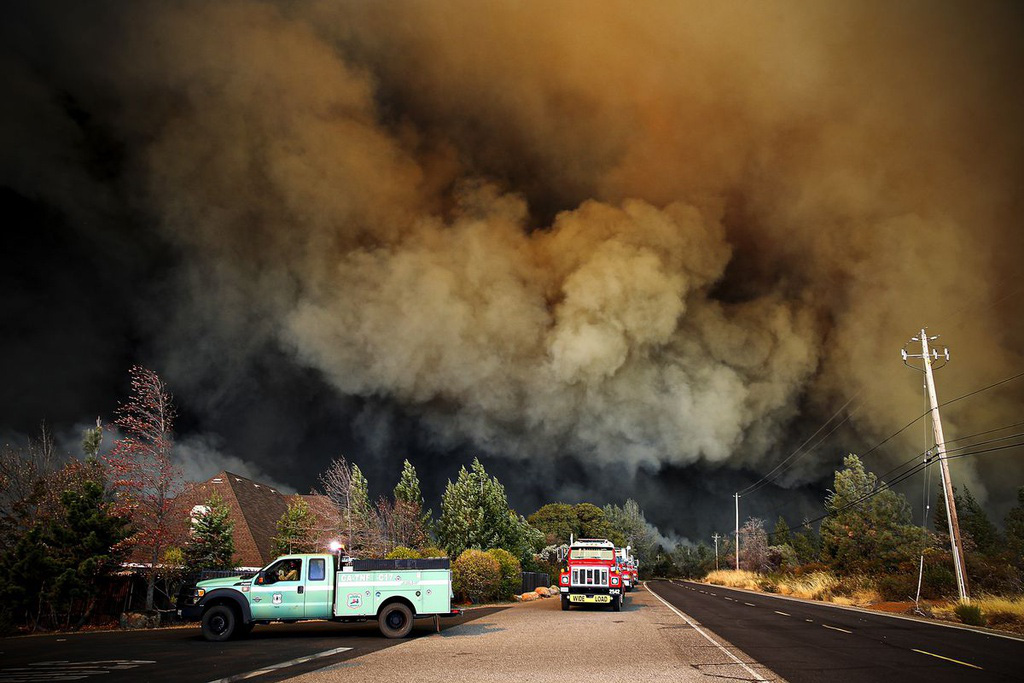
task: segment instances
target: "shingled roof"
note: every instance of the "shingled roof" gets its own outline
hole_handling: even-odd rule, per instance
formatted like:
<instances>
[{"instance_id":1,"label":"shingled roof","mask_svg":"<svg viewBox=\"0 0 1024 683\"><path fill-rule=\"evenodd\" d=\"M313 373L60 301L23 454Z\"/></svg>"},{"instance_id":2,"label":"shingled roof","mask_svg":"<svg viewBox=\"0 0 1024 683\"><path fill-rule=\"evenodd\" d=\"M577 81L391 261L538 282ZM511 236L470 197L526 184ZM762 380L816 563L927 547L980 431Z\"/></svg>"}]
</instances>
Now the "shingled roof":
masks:
<instances>
[{"instance_id":1,"label":"shingled roof","mask_svg":"<svg viewBox=\"0 0 1024 683\"><path fill-rule=\"evenodd\" d=\"M203 504L216 492L224 501L230 512L230 517L234 522L234 539L237 559L240 567L257 568L265 566L273 557L272 551L273 539L277 532L277 522L286 511L289 503L298 498L305 499L314 513L321 521L319 526L325 528L335 527L335 519L325 519L336 515L333 507L325 497L317 495L285 494L273 487L227 471L223 471L204 482L193 484L180 497L182 504L180 508L188 516L194 506Z\"/></svg>"}]
</instances>

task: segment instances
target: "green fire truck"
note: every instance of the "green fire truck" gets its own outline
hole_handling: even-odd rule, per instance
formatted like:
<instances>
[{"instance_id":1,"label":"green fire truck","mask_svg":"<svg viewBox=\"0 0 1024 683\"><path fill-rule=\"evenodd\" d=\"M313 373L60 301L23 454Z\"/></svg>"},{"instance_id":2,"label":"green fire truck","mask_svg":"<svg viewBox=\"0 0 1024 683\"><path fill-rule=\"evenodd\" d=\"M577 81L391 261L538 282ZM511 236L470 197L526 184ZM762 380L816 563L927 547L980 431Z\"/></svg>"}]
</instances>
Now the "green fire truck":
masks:
<instances>
[{"instance_id":1,"label":"green fire truck","mask_svg":"<svg viewBox=\"0 0 1024 683\"><path fill-rule=\"evenodd\" d=\"M185 620L200 620L204 637L212 641L222 641L249 634L255 625L303 620L362 621L376 619L382 634L390 638L402 638L408 635L416 618L457 616L461 611L452 608L451 565L447 558L392 560L344 560L332 554L290 554L278 558L250 578L239 576L205 580L182 590L178 597L177 612Z\"/></svg>"}]
</instances>

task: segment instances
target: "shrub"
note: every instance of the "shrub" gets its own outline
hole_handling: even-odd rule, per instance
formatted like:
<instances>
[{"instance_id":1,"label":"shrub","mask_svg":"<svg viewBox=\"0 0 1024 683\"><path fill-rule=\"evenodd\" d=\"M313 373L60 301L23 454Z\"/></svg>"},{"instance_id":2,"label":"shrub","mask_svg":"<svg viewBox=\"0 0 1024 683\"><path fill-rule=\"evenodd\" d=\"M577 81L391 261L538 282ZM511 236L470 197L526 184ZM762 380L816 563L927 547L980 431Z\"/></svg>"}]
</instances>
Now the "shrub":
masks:
<instances>
[{"instance_id":1,"label":"shrub","mask_svg":"<svg viewBox=\"0 0 1024 683\"><path fill-rule=\"evenodd\" d=\"M876 580L876 587L883 600L897 602L913 600L916 594L917 588L917 576L909 574L887 574Z\"/></svg>"},{"instance_id":2,"label":"shrub","mask_svg":"<svg viewBox=\"0 0 1024 683\"><path fill-rule=\"evenodd\" d=\"M448 557L447 553L441 548L434 546L427 546L419 549L419 556L423 558L443 558Z\"/></svg>"},{"instance_id":3,"label":"shrub","mask_svg":"<svg viewBox=\"0 0 1024 683\"><path fill-rule=\"evenodd\" d=\"M921 594L924 599L940 599L955 594L957 590L956 578L951 568L942 565L926 563L923 570Z\"/></svg>"},{"instance_id":4,"label":"shrub","mask_svg":"<svg viewBox=\"0 0 1024 683\"><path fill-rule=\"evenodd\" d=\"M482 602L493 598L497 593L501 577L501 569L497 560L491 555L477 549L467 549L456 560L453 566L453 591L463 599L473 602Z\"/></svg>"},{"instance_id":5,"label":"shrub","mask_svg":"<svg viewBox=\"0 0 1024 683\"><path fill-rule=\"evenodd\" d=\"M510 600L514 594L519 591L522 581L520 562L510 553L503 549L495 548L487 551L488 555L492 556L498 563L500 571L500 577L496 597L506 600Z\"/></svg>"},{"instance_id":6,"label":"shrub","mask_svg":"<svg viewBox=\"0 0 1024 683\"><path fill-rule=\"evenodd\" d=\"M974 604L964 603L959 603L954 607L954 611L960 622L969 625L980 626L984 626L986 622L980 606Z\"/></svg>"},{"instance_id":7,"label":"shrub","mask_svg":"<svg viewBox=\"0 0 1024 683\"><path fill-rule=\"evenodd\" d=\"M422 555L415 550L404 546L398 546L386 555L386 559L419 559Z\"/></svg>"}]
</instances>

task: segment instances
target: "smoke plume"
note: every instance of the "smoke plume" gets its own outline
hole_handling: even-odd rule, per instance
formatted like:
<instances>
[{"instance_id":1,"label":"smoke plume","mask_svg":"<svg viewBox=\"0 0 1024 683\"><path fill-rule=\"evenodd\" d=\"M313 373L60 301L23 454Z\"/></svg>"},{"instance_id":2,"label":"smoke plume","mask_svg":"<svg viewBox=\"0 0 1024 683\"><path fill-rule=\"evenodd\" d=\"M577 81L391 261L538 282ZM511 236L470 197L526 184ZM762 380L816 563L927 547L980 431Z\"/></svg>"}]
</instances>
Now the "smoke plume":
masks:
<instances>
[{"instance_id":1,"label":"smoke plume","mask_svg":"<svg viewBox=\"0 0 1024 683\"><path fill-rule=\"evenodd\" d=\"M120 253L122 244L150 240L149 303L130 312L156 365L196 413L223 410L236 394L266 391L256 369L270 356L311 370L333 389L332 399L402 411L435 453L472 452L547 466L571 457L584 471L647 477L662 471L687 472L691 487L728 470L755 476L768 470L851 398L848 423L784 479L786 487L818 482L837 466L842 451L864 449L923 412L919 376L900 365L899 348L925 324L951 348L954 360L939 376L941 400L1018 373L1023 364L1018 299L1022 242L1019 220L1024 149L1019 8L1007 4L865 3L736 3L514 2L262 3L221 1L37 7L23 10L5 31L6 152L0 182L20 195L57 208L89 242ZM1021 386L1012 384L949 407L944 415L949 438L1010 424L1020 415ZM962 458L954 475L1001 505L1024 477L1018 461ZM881 471L924 448L918 430L868 466ZM356 431L388 421L348 415ZM362 457L401 459L385 447ZM367 432L366 444L389 442Z\"/></svg>"}]
</instances>

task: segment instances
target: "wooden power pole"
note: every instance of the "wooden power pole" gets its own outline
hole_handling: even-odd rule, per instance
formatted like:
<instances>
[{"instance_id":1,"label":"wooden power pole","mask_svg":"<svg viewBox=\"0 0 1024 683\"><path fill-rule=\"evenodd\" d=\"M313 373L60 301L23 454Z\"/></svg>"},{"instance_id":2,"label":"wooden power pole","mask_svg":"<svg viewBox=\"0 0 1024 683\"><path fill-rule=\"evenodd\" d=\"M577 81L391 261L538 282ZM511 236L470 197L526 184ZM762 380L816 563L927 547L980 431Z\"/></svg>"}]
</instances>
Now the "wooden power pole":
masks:
<instances>
[{"instance_id":1,"label":"wooden power pole","mask_svg":"<svg viewBox=\"0 0 1024 683\"><path fill-rule=\"evenodd\" d=\"M938 336L928 337L925 329L921 329L919 337L911 338L911 341L921 341L922 355L908 354L904 348L903 355L905 363L908 358L919 358L923 360L934 438L939 461L950 540L960 599L963 602L969 602L969 597L962 542L956 508L953 488L948 467L945 442L938 408L938 404L934 381L932 364L941 358L948 361L949 357L948 348L941 353L934 349L929 349L928 341L937 339Z\"/></svg>"}]
</instances>

